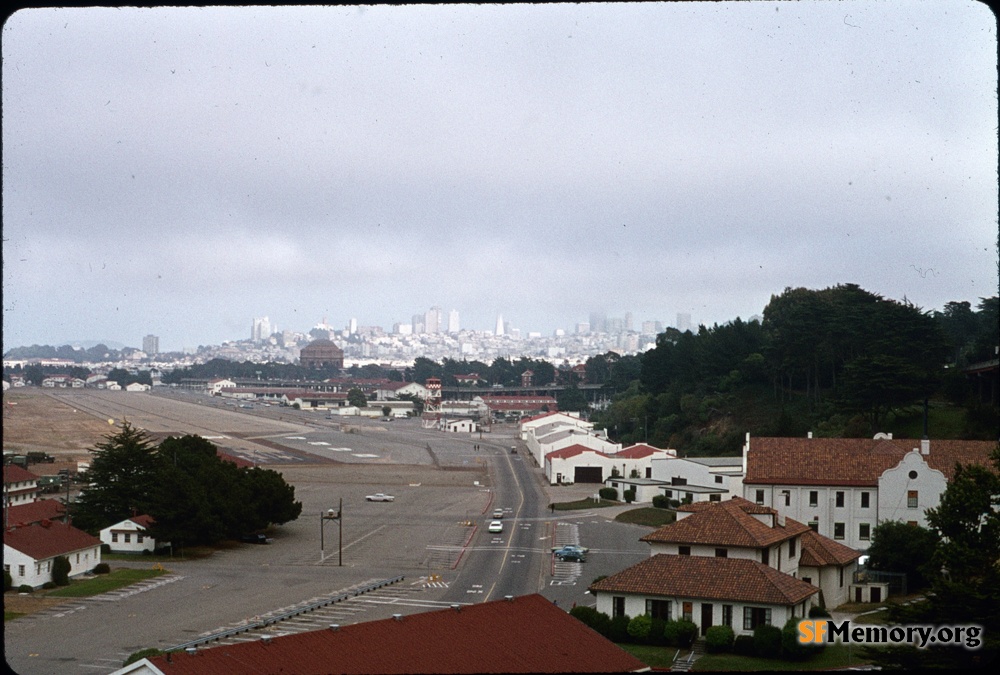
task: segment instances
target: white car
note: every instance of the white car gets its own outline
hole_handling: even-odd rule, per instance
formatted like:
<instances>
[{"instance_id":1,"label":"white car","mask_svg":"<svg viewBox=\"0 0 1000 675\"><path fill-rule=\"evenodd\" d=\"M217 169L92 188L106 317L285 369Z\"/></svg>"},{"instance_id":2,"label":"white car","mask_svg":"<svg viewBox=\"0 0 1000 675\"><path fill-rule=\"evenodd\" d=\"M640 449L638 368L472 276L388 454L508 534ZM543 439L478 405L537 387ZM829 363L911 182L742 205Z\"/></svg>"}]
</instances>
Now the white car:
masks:
<instances>
[{"instance_id":1,"label":"white car","mask_svg":"<svg viewBox=\"0 0 1000 675\"><path fill-rule=\"evenodd\" d=\"M498 509L494 509L492 517L495 519L499 520L503 518L504 514L504 510L501 508L496 508Z\"/></svg>"},{"instance_id":2,"label":"white car","mask_svg":"<svg viewBox=\"0 0 1000 675\"><path fill-rule=\"evenodd\" d=\"M498 533L502 532L503 528L502 522L499 520L493 520L488 527L488 531L491 533Z\"/></svg>"},{"instance_id":3,"label":"white car","mask_svg":"<svg viewBox=\"0 0 1000 675\"><path fill-rule=\"evenodd\" d=\"M375 494L366 496L365 499L371 502L390 502L394 501L394 496L381 493L377 493Z\"/></svg>"}]
</instances>

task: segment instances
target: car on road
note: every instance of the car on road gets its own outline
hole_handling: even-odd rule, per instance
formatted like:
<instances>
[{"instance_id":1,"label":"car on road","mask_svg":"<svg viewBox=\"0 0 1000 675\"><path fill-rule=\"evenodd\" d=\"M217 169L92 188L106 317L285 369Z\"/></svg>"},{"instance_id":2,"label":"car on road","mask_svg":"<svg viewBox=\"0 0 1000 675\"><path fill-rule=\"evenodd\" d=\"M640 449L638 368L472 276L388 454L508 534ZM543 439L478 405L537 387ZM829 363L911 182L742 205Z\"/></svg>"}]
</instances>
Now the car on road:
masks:
<instances>
[{"instance_id":1,"label":"car on road","mask_svg":"<svg viewBox=\"0 0 1000 675\"><path fill-rule=\"evenodd\" d=\"M502 519L504 515L504 510L501 508L496 508L498 509L494 509L492 517L494 518L492 519Z\"/></svg>"},{"instance_id":2,"label":"car on road","mask_svg":"<svg viewBox=\"0 0 1000 675\"><path fill-rule=\"evenodd\" d=\"M382 493L376 493L376 494L365 496L366 501L375 502L390 502L394 501L394 496Z\"/></svg>"},{"instance_id":3,"label":"car on road","mask_svg":"<svg viewBox=\"0 0 1000 675\"><path fill-rule=\"evenodd\" d=\"M498 533L502 532L503 528L502 521L498 520L492 520L488 527L488 531L491 533Z\"/></svg>"},{"instance_id":4,"label":"car on road","mask_svg":"<svg viewBox=\"0 0 1000 675\"><path fill-rule=\"evenodd\" d=\"M586 562L586 552L590 549L575 545L567 545L553 549L553 555L559 560L569 562Z\"/></svg>"}]
</instances>

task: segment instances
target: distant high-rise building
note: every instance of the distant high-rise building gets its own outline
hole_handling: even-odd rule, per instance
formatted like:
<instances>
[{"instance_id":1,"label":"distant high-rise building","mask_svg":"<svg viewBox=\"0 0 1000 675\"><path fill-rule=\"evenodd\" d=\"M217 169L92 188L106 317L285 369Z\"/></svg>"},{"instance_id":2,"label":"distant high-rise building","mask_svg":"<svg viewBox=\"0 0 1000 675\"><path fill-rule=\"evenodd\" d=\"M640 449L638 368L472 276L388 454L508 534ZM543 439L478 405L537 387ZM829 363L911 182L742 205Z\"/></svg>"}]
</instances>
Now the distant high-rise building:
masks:
<instances>
[{"instance_id":1,"label":"distant high-rise building","mask_svg":"<svg viewBox=\"0 0 1000 675\"><path fill-rule=\"evenodd\" d=\"M691 315L688 313L677 313L677 330L683 333L684 332L691 330Z\"/></svg>"},{"instance_id":2,"label":"distant high-rise building","mask_svg":"<svg viewBox=\"0 0 1000 675\"><path fill-rule=\"evenodd\" d=\"M425 329L427 333L437 333L441 332L443 323L443 313L441 307L433 306L425 315Z\"/></svg>"},{"instance_id":3,"label":"distant high-rise building","mask_svg":"<svg viewBox=\"0 0 1000 675\"><path fill-rule=\"evenodd\" d=\"M624 319L624 330L630 332L634 330L633 320L633 316L631 312L626 312Z\"/></svg>"},{"instance_id":4,"label":"distant high-rise building","mask_svg":"<svg viewBox=\"0 0 1000 675\"><path fill-rule=\"evenodd\" d=\"M426 328L425 319L425 315L421 314L416 314L411 317L411 321L412 329L413 334L417 334L425 332Z\"/></svg>"},{"instance_id":5,"label":"distant high-rise building","mask_svg":"<svg viewBox=\"0 0 1000 675\"><path fill-rule=\"evenodd\" d=\"M498 314L497 317L495 331L495 335L500 336L505 335L505 325L503 319L502 314Z\"/></svg>"},{"instance_id":6,"label":"distant high-rise building","mask_svg":"<svg viewBox=\"0 0 1000 675\"><path fill-rule=\"evenodd\" d=\"M449 312L448 325L448 333L456 333L460 331L459 312L454 309Z\"/></svg>"},{"instance_id":7,"label":"distant high-rise building","mask_svg":"<svg viewBox=\"0 0 1000 675\"><path fill-rule=\"evenodd\" d=\"M607 332L607 320L605 312L591 312L589 324L590 328L590 332L598 333L599 332Z\"/></svg>"},{"instance_id":8,"label":"distant high-rise building","mask_svg":"<svg viewBox=\"0 0 1000 675\"><path fill-rule=\"evenodd\" d=\"M352 317L349 323L349 333L353 335L358 332L358 328L357 319Z\"/></svg>"},{"instance_id":9,"label":"distant high-rise building","mask_svg":"<svg viewBox=\"0 0 1000 675\"><path fill-rule=\"evenodd\" d=\"M590 332L590 324L585 322L577 323L575 328L576 334L586 334Z\"/></svg>"},{"instance_id":10,"label":"distant high-rise building","mask_svg":"<svg viewBox=\"0 0 1000 675\"><path fill-rule=\"evenodd\" d=\"M143 352L150 356L155 355L159 353L159 337L151 334L143 337Z\"/></svg>"},{"instance_id":11,"label":"distant high-rise building","mask_svg":"<svg viewBox=\"0 0 1000 675\"><path fill-rule=\"evenodd\" d=\"M254 318L253 321L251 333L251 341L256 342L263 342L267 340L273 332L268 317L261 317L259 318Z\"/></svg>"},{"instance_id":12,"label":"distant high-rise building","mask_svg":"<svg viewBox=\"0 0 1000 675\"><path fill-rule=\"evenodd\" d=\"M393 327L393 333L400 335L408 335L412 334L413 330L412 324L408 324L396 323Z\"/></svg>"}]
</instances>

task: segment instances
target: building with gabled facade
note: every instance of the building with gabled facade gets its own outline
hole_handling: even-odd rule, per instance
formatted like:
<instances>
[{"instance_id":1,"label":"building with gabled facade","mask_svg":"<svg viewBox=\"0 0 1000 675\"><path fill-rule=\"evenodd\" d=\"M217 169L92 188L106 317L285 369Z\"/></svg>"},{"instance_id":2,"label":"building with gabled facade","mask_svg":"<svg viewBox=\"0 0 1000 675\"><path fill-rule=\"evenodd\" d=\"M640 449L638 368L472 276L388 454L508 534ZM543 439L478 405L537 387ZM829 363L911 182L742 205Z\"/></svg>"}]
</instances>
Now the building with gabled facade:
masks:
<instances>
[{"instance_id":1,"label":"building with gabled facade","mask_svg":"<svg viewBox=\"0 0 1000 675\"><path fill-rule=\"evenodd\" d=\"M927 527L926 510L937 506L957 464L990 466L989 457L997 442L991 441L894 439L886 433L871 439L806 438L750 438L748 433L743 452L744 467L743 496L750 501L777 509L785 515L806 523L820 534L858 550L867 550L875 527L881 522L898 521Z\"/></svg>"},{"instance_id":2,"label":"building with gabled facade","mask_svg":"<svg viewBox=\"0 0 1000 675\"><path fill-rule=\"evenodd\" d=\"M134 516L104 528L99 533L99 537L102 543L108 545L111 551L126 553L141 553L145 551L153 552L159 547L167 545L166 543L159 543L152 537L148 535L148 530L154 521L151 516L143 514Z\"/></svg>"},{"instance_id":3,"label":"building with gabled facade","mask_svg":"<svg viewBox=\"0 0 1000 675\"><path fill-rule=\"evenodd\" d=\"M20 527L13 527L4 529L4 569L12 575L14 588L24 584L37 588L52 580L52 563L57 556L65 556L70 564L69 577L78 576L93 569L100 561L101 540L68 524L56 521L43 520L39 523Z\"/></svg>"}]
</instances>

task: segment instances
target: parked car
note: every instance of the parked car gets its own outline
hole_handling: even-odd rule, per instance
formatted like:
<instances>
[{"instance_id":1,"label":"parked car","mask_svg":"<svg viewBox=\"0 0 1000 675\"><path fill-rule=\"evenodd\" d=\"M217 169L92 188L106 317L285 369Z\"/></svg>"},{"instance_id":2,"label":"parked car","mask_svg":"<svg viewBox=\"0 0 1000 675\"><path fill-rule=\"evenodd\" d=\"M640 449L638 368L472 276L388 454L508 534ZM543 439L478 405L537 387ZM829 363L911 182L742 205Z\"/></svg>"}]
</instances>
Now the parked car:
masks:
<instances>
[{"instance_id":1,"label":"parked car","mask_svg":"<svg viewBox=\"0 0 1000 675\"><path fill-rule=\"evenodd\" d=\"M493 520L488 527L488 531L491 533L498 533L502 532L503 528L502 521L498 520Z\"/></svg>"},{"instance_id":2,"label":"parked car","mask_svg":"<svg viewBox=\"0 0 1000 675\"><path fill-rule=\"evenodd\" d=\"M247 534L240 537L240 541L244 543L263 544L268 544L272 542L272 539L267 537L263 534L258 533L256 534Z\"/></svg>"},{"instance_id":3,"label":"parked car","mask_svg":"<svg viewBox=\"0 0 1000 675\"><path fill-rule=\"evenodd\" d=\"M365 499L371 502L390 502L394 501L394 496L382 493L378 493L366 496Z\"/></svg>"},{"instance_id":4,"label":"parked car","mask_svg":"<svg viewBox=\"0 0 1000 675\"><path fill-rule=\"evenodd\" d=\"M566 545L564 546L555 548L553 551L554 556L559 560L570 562L585 562L586 558L585 554L590 549L575 545Z\"/></svg>"},{"instance_id":5,"label":"parked car","mask_svg":"<svg viewBox=\"0 0 1000 675\"><path fill-rule=\"evenodd\" d=\"M492 517L495 519L502 519L504 515L504 510L501 508L496 508L498 509L494 509Z\"/></svg>"}]
</instances>

